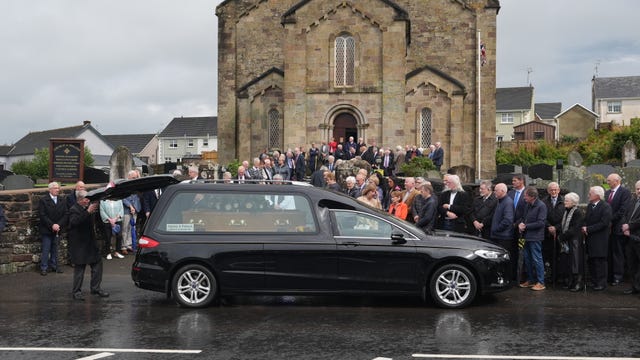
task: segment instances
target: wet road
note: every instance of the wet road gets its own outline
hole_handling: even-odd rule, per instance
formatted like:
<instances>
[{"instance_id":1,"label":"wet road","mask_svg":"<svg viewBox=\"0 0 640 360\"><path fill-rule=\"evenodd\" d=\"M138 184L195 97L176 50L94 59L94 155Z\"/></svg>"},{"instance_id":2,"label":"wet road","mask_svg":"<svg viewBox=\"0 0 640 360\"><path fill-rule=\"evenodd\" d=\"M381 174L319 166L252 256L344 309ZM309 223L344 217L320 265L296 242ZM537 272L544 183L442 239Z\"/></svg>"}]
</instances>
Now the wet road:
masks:
<instances>
[{"instance_id":1,"label":"wet road","mask_svg":"<svg viewBox=\"0 0 640 360\"><path fill-rule=\"evenodd\" d=\"M484 298L463 311L447 311L423 304L417 299L344 297L239 297L230 299L229 304L196 310L181 309L162 294L137 289L130 280L129 272L132 256L125 259L106 262L103 288L111 293L110 298L102 299L88 295L85 302L73 301L70 295L72 268L65 267L65 274L50 274L44 278L35 272L0 276L0 359L334 359L396 359L443 358L448 354L461 359L481 355L492 355L484 358L517 358L521 356L574 358L579 357L640 357L640 296L623 296L621 287L610 288L603 293L574 293L549 289L540 293L518 288ZM85 293L89 280L87 271Z\"/></svg>"}]
</instances>

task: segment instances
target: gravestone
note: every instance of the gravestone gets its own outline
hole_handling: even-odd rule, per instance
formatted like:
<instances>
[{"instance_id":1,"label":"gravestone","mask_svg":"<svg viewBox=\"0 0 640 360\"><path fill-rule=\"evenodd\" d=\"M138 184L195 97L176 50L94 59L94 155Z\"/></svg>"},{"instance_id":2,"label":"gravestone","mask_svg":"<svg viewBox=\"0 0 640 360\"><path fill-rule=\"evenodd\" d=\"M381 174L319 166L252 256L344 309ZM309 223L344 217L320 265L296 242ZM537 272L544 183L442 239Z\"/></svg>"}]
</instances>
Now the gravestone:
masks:
<instances>
[{"instance_id":1,"label":"gravestone","mask_svg":"<svg viewBox=\"0 0 640 360\"><path fill-rule=\"evenodd\" d=\"M522 167L518 165L508 164L501 164L497 166L497 174L507 174L522 173Z\"/></svg>"},{"instance_id":2,"label":"gravestone","mask_svg":"<svg viewBox=\"0 0 640 360\"><path fill-rule=\"evenodd\" d=\"M621 169L619 174L622 178L622 185L631 191L632 194L635 193L635 184L640 178L640 167L627 167Z\"/></svg>"},{"instance_id":3,"label":"gravestone","mask_svg":"<svg viewBox=\"0 0 640 360\"><path fill-rule=\"evenodd\" d=\"M569 192L574 192L580 196L580 203L588 203L588 194L590 186L587 182L581 179L574 178L570 179L564 183L563 189L565 189Z\"/></svg>"},{"instance_id":4,"label":"gravestone","mask_svg":"<svg viewBox=\"0 0 640 360\"><path fill-rule=\"evenodd\" d=\"M7 177L14 174L14 173L8 170L0 170L0 183L2 183L6 177Z\"/></svg>"},{"instance_id":5,"label":"gravestone","mask_svg":"<svg viewBox=\"0 0 640 360\"><path fill-rule=\"evenodd\" d=\"M34 187L34 183L32 179L27 176L23 175L10 175L5 178L3 182L4 190L13 190L26 189L30 189Z\"/></svg>"},{"instance_id":6,"label":"gravestone","mask_svg":"<svg viewBox=\"0 0 640 360\"><path fill-rule=\"evenodd\" d=\"M579 152L578 152L574 150L568 153L568 165L577 167L582 166L583 160L583 159Z\"/></svg>"},{"instance_id":7,"label":"gravestone","mask_svg":"<svg viewBox=\"0 0 640 360\"><path fill-rule=\"evenodd\" d=\"M546 164L537 164L529 167L529 171L528 173L530 177L534 179L551 180L553 179L553 166Z\"/></svg>"},{"instance_id":8,"label":"gravestone","mask_svg":"<svg viewBox=\"0 0 640 360\"><path fill-rule=\"evenodd\" d=\"M636 159L637 149L637 148L634 142L630 140L627 140L624 145L623 148L623 164L627 164L631 161Z\"/></svg>"},{"instance_id":9,"label":"gravestone","mask_svg":"<svg viewBox=\"0 0 640 360\"><path fill-rule=\"evenodd\" d=\"M595 164L597 165L592 165L588 167L587 167L586 171L587 175L599 174L604 176L605 178L612 173L616 172L616 169L612 166L608 164Z\"/></svg>"},{"instance_id":10,"label":"gravestone","mask_svg":"<svg viewBox=\"0 0 640 360\"><path fill-rule=\"evenodd\" d=\"M461 183L475 183L475 170L471 167L467 165L457 165L449 169L449 173L457 175L460 179Z\"/></svg>"},{"instance_id":11,"label":"gravestone","mask_svg":"<svg viewBox=\"0 0 640 360\"><path fill-rule=\"evenodd\" d=\"M640 167L640 159L635 159L630 161L625 165L628 167Z\"/></svg>"},{"instance_id":12,"label":"gravestone","mask_svg":"<svg viewBox=\"0 0 640 360\"><path fill-rule=\"evenodd\" d=\"M493 184L503 183L507 185L508 186L510 186L512 182L513 174L507 173L498 173L496 177L492 181Z\"/></svg>"},{"instance_id":13,"label":"gravestone","mask_svg":"<svg viewBox=\"0 0 640 360\"><path fill-rule=\"evenodd\" d=\"M113 181L117 179L126 179L129 171L133 169L134 163L133 157L131 153L127 147L123 146L117 146L110 158L109 163L110 165L109 180Z\"/></svg>"}]
</instances>

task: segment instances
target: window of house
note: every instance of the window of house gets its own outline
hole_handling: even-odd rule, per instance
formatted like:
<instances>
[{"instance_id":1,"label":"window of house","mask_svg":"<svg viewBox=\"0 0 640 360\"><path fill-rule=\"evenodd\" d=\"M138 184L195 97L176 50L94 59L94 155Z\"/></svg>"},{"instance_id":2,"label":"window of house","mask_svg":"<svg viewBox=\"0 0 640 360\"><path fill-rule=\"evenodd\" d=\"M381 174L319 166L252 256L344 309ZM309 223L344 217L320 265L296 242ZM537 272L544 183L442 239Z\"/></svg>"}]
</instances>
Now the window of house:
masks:
<instances>
[{"instance_id":1,"label":"window of house","mask_svg":"<svg viewBox=\"0 0 640 360\"><path fill-rule=\"evenodd\" d=\"M502 135L498 135L496 140L498 141L496 142L503 142L504 136Z\"/></svg>"},{"instance_id":2,"label":"window of house","mask_svg":"<svg viewBox=\"0 0 640 360\"><path fill-rule=\"evenodd\" d=\"M420 136L419 147L427 148L432 143L431 139L432 135L432 113L431 109L427 108L423 108L421 111L420 116L418 127Z\"/></svg>"},{"instance_id":3,"label":"window of house","mask_svg":"<svg viewBox=\"0 0 640 360\"><path fill-rule=\"evenodd\" d=\"M608 101L608 113L620 113L621 111L621 102L619 101Z\"/></svg>"},{"instance_id":4,"label":"window of house","mask_svg":"<svg viewBox=\"0 0 640 360\"><path fill-rule=\"evenodd\" d=\"M544 132L542 131L534 131L534 139L537 140L544 139Z\"/></svg>"},{"instance_id":5,"label":"window of house","mask_svg":"<svg viewBox=\"0 0 640 360\"><path fill-rule=\"evenodd\" d=\"M502 113L501 116L501 124L513 124L514 120L513 114L511 113Z\"/></svg>"},{"instance_id":6,"label":"window of house","mask_svg":"<svg viewBox=\"0 0 640 360\"><path fill-rule=\"evenodd\" d=\"M194 147L194 139L188 139L187 142L187 147Z\"/></svg>"},{"instance_id":7,"label":"window of house","mask_svg":"<svg viewBox=\"0 0 640 360\"><path fill-rule=\"evenodd\" d=\"M272 149L277 148L281 148L280 143L281 134L280 125L280 118L279 111L275 109L271 109L268 113L268 132L269 148Z\"/></svg>"},{"instance_id":8,"label":"window of house","mask_svg":"<svg viewBox=\"0 0 640 360\"><path fill-rule=\"evenodd\" d=\"M353 37L349 35L343 35L336 38L335 43L335 87L345 87L354 86L355 82L355 77L354 73L355 69L355 41Z\"/></svg>"},{"instance_id":9,"label":"window of house","mask_svg":"<svg viewBox=\"0 0 640 360\"><path fill-rule=\"evenodd\" d=\"M208 147L209 143L209 139L208 138L204 138L203 141L203 145L204 147Z\"/></svg>"},{"instance_id":10,"label":"window of house","mask_svg":"<svg viewBox=\"0 0 640 360\"><path fill-rule=\"evenodd\" d=\"M171 140L169 140L169 148L176 148L178 147L178 143L177 140L173 139Z\"/></svg>"}]
</instances>

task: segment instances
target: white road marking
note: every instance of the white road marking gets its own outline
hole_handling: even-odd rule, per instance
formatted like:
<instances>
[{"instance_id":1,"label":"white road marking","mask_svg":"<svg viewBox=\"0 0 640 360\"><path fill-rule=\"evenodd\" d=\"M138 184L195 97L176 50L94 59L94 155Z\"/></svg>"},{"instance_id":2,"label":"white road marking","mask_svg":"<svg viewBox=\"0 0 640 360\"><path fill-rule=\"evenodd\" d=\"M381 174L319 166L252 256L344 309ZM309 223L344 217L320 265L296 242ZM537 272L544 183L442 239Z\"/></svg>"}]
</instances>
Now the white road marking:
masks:
<instances>
[{"instance_id":1,"label":"white road marking","mask_svg":"<svg viewBox=\"0 0 640 360\"><path fill-rule=\"evenodd\" d=\"M394 360L391 358L381 357L377 357L372 360Z\"/></svg>"},{"instance_id":2,"label":"white road marking","mask_svg":"<svg viewBox=\"0 0 640 360\"><path fill-rule=\"evenodd\" d=\"M640 358L624 357L582 357L560 356L528 356L506 355L463 355L441 354L412 354L412 357L417 358L447 359L455 358L456 359L503 359L526 360L640 360Z\"/></svg>"},{"instance_id":3,"label":"white road marking","mask_svg":"<svg viewBox=\"0 0 640 360\"><path fill-rule=\"evenodd\" d=\"M188 350L166 349L119 349L97 348L66 348L38 347L0 347L0 351L40 351L63 352L94 352L133 353L160 353L183 354L198 354L202 352L202 350Z\"/></svg>"},{"instance_id":4,"label":"white road marking","mask_svg":"<svg viewBox=\"0 0 640 360\"><path fill-rule=\"evenodd\" d=\"M105 352L101 353L81 358L75 359L78 360L93 360L100 359L115 355L115 353Z\"/></svg>"}]
</instances>

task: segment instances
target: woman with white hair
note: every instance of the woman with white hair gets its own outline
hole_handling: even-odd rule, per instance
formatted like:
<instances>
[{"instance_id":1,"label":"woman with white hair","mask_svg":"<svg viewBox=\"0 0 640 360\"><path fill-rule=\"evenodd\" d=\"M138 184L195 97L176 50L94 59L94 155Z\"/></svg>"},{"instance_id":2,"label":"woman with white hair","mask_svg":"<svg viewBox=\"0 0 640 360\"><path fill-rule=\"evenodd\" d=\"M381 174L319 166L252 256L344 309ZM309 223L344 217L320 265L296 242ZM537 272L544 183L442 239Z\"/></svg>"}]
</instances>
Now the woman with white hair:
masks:
<instances>
[{"instance_id":1,"label":"woman with white hair","mask_svg":"<svg viewBox=\"0 0 640 360\"><path fill-rule=\"evenodd\" d=\"M581 227L584 220L584 215L582 211L578 206L580 199L579 195L574 192L570 192L564 196L564 212L561 223L559 239L560 254L559 261L559 267L565 267L567 273L572 275L567 287L573 292L579 291L582 287L584 270L583 262L584 262Z\"/></svg>"}]
</instances>

